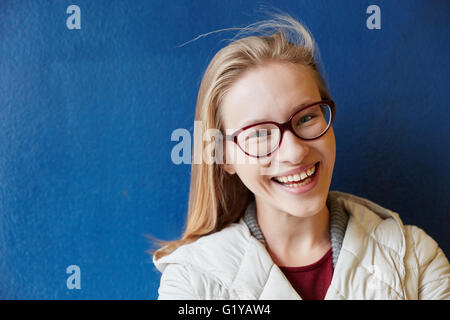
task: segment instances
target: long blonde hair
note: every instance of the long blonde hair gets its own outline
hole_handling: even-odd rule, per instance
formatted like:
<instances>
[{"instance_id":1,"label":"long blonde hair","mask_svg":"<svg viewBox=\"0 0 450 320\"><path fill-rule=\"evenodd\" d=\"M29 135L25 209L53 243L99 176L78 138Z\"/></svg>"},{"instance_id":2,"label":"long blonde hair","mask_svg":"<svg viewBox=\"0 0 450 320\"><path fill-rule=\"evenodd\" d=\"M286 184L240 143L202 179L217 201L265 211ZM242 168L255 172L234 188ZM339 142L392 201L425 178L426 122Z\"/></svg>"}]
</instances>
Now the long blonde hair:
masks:
<instances>
[{"instance_id":1,"label":"long blonde hair","mask_svg":"<svg viewBox=\"0 0 450 320\"><path fill-rule=\"evenodd\" d=\"M222 130L221 104L227 91L244 72L252 67L260 65L268 61L279 61L302 65L310 69L316 80L322 99L330 99L329 94L316 62L318 55L316 46L310 33L301 23L286 14L274 14L272 19L255 23L243 28L235 37L240 37L218 51L207 67L200 86L196 106L195 121L201 121L203 132L211 128L217 128ZM157 241L162 248L156 251L150 251L156 260L172 252L180 246L194 241L201 237L221 230L242 217L248 204L254 197L250 190L243 184L237 174L229 175L215 161L202 161L201 164L192 164L187 220L185 230L180 240L171 241ZM206 142L202 141L201 149L206 150ZM194 152L200 147L194 143ZM211 153L208 157L214 157ZM251 32L255 34L248 36Z\"/></svg>"}]
</instances>

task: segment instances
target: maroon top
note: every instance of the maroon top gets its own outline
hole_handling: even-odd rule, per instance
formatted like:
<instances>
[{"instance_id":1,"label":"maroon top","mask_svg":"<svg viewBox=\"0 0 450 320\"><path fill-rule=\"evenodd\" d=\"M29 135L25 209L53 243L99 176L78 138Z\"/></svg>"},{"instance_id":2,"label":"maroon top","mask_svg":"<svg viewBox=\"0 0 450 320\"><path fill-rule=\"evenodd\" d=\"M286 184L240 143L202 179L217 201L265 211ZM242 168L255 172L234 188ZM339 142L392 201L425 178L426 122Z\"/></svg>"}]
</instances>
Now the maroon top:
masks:
<instances>
[{"instance_id":1,"label":"maroon top","mask_svg":"<svg viewBox=\"0 0 450 320\"><path fill-rule=\"evenodd\" d=\"M331 247L329 250L321 259L314 263L306 266L296 267L279 267L294 288L303 300L323 300L326 294L333 275L332 252Z\"/></svg>"}]
</instances>

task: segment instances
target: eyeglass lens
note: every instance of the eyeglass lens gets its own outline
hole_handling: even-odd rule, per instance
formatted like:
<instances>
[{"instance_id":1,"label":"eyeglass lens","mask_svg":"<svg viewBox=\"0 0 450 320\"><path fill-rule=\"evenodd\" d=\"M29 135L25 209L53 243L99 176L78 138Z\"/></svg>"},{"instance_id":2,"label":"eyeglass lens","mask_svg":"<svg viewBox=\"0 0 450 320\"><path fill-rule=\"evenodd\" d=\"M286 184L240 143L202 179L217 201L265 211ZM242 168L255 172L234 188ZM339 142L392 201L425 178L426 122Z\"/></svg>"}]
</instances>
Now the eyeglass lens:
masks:
<instances>
[{"instance_id":1,"label":"eyeglass lens","mask_svg":"<svg viewBox=\"0 0 450 320\"><path fill-rule=\"evenodd\" d=\"M247 153L254 156L263 156L272 152L277 149L281 139L281 135L279 127L277 125L270 123L263 124L251 127L241 132L238 137L238 144ZM321 135L328 129L332 116L331 107L325 103L306 108L295 114L291 120L292 128L299 137L306 139L313 139Z\"/></svg>"}]
</instances>

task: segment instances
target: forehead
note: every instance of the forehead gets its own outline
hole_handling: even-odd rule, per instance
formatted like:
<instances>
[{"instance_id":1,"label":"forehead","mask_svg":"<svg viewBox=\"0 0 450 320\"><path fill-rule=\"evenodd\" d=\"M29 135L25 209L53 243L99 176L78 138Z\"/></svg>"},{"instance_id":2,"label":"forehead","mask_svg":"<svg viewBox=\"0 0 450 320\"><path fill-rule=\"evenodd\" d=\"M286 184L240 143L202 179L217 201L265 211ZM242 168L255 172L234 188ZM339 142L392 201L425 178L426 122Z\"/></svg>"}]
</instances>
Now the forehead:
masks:
<instances>
[{"instance_id":1,"label":"forehead","mask_svg":"<svg viewBox=\"0 0 450 320\"><path fill-rule=\"evenodd\" d=\"M221 108L222 121L225 129L238 129L246 125L261 121L270 120L281 122L286 121L292 112L301 105L315 102L321 100L319 90L311 70L303 66L289 63L271 62L260 66L249 69L233 84L226 94L222 103Z\"/></svg>"}]
</instances>

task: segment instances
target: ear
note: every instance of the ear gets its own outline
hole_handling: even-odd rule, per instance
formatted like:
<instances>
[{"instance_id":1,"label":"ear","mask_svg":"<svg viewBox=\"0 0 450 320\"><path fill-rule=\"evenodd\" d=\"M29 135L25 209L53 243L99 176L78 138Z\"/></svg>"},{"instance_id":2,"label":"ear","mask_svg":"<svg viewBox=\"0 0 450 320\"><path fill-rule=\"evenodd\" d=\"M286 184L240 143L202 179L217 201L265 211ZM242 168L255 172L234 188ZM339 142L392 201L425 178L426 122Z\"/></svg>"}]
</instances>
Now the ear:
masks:
<instances>
[{"instance_id":1,"label":"ear","mask_svg":"<svg viewBox=\"0 0 450 320\"><path fill-rule=\"evenodd\" d=\"M220 164L221 168L229 174L232 175L236 173L235 169L234 168L231 164Z\"/></svg>"}]
</instances>

